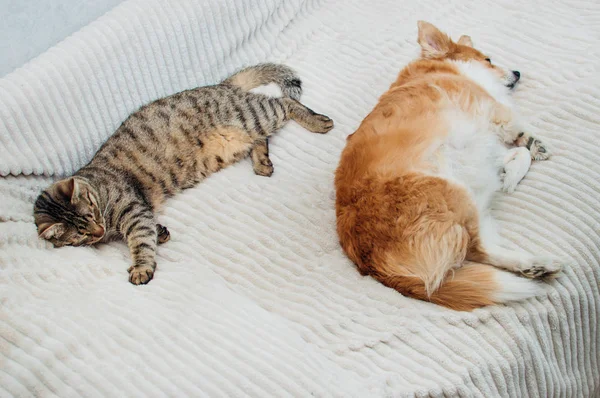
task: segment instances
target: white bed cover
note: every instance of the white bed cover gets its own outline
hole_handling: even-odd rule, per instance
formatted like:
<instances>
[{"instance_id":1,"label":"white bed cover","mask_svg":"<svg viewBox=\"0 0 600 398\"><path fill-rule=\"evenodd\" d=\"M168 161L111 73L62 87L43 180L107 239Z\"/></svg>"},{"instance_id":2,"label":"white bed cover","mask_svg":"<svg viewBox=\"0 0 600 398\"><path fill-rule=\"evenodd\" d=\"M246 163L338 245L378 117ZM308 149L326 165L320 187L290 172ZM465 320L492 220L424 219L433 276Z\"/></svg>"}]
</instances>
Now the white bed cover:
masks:
<instances>
[{"instance_id":1,"label":"white bed cover","mask_svg":"<svg viewBox=\"0 0 600 398\"><path fill-rule=\"evenodd\" d=\"M0 175L0 270L0 396L342 396L581 397L600 396L599 352L600 210L600 3L596 0L543 1L462 0L331 0L129 0L0 81ZM367 277L361 277L339 247L335 229L333 174L345 142L403 66L417 55L416 21L428 20L454 36L470 33L476 45L491 55L496 63L520 70L524 79L513 95L532 129L551 145L556 155L547 162L536 163L513 195L499 194L493 208L508 247L571 258L562 276L546 286L544 295L524 302L460 313L407 298ZM270 179L254 175L248 160L233 166L169 201L158 220L171 230L172 240L160 248L155 279L147 286L135 287L127 282L129 255L125 244L113 243L92 248L54 248L36 238L31 208L37 194L56 177L67 175L83 165L128 114L146 102L188 88L218 82L240 67L266 61L283 62L295 68L304 82L303 103L334 118L337 127L326 136L311 134L292 122L272 139L270 149L276 172Z\"/></svg>"}]
</instances>

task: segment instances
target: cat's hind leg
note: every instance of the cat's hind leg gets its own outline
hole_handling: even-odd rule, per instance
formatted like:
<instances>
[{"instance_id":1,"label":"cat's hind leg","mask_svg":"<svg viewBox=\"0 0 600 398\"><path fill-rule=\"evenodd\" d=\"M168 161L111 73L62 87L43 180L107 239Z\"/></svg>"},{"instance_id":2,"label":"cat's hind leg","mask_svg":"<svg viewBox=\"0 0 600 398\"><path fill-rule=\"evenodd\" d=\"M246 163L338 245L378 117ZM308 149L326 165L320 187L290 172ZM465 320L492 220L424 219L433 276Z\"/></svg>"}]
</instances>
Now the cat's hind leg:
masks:
<instances>
[{"instance_id":1,"label":"cat's hind leg","mask_svg":"<svg viewBox=\"0 0 600 398\"><path fill-rule=\"evenodd\" d=\"M268 140L267 138L262 138L255 141L250 153L254 172L258 175L269 177L272 175L274 169L271 160L269 159Z\"/></svg>"},{"instance_id":2,"label":"cat's hind leg","mask_svg":"<svg viewBox=\"0 0 600 398\"><path fill-rule=\"evenodd\" d=\"M329 132L334 126L334 121L325 115L319 114L297 101L290 98L282 98L287 110L288 117L296 122L311 132L323 134Z\"/></svg>"}]
</instances>

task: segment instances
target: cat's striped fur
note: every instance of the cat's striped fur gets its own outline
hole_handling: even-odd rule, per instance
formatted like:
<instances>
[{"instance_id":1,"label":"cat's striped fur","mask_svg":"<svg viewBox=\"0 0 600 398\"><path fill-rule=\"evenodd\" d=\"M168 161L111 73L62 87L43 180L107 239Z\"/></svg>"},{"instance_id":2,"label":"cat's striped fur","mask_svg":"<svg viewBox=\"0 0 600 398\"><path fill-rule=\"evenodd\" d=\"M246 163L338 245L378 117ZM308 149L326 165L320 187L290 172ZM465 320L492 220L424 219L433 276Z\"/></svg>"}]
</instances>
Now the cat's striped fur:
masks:
<instances>
[{"instance_id":1,"label":"cat's striped fur","mask_svg":"<svg viewBox=\"0 0 600 398\"><path fill-rule=\"evenodd\" d=\"M156 266L155 257L156 245L169 239L168 230L155 222L155 210L169 197L181 190L193 186L212 173L245 157L250 154L255 174L270 176L274 170L268 155L268 138L291 119L313 132L325 133L333 127L333 122L326 116L318 114L298 102L301 92L301 82L291 69L284 65L262 64L242 70L218 85L198 88L181 92L146 105L131 115L98 151L90 163L69 178L56 182L42 193L35 202L34 215L39 235L56 246L73 245L88 245L112 239L125 239L130 249L133 264L129 269L129 280L135 284L144 284L152 279ZM273 82L281 87L283 97L275 98L248 92L252 88Z\"/></svg>"}]
</instances>

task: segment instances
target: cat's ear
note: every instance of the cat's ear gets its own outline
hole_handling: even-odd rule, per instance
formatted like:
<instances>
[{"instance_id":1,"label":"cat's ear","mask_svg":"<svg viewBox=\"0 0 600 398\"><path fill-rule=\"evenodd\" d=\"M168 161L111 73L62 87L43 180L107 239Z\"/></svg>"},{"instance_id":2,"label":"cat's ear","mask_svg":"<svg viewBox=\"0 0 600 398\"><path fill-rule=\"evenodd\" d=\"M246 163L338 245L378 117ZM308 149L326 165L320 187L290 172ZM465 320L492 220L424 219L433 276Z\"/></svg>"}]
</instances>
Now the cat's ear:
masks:
<instances>
[{"instance_id":1,"label":"cat's ear","mask_svg":"<svg viewBox=\"0 0 600 398\"><path fill-rule=\"evenodd\" d=\"M462 35L459 39L457 43L457 44L469 47L473 47L473 45L472 41L470 37L466 35Z\"/></svg>"},{"instance_id":2,"label":"cat's ear","mask_svg":"<svg viewBox=\"0 0 600 398\"><path fill-rule=\"evenodd\" d=\"M87 198L87 199L92 206L98 208L98 202L95 195L91 192L88 190L87 189L85 193Z\"/></svg>"},{"instance_id":3,"label":"cat's ear","mask_svg":"<svg viewBox=\"0 0 600 398\"><path fill-rule=\"evenodd\" d=\"M435 58L444 56L451 50L453 43L449 37L438 29L433 25L424 21L418 21L418 42L421 46L423 58Z\"/></svg>"},{"instance_id":4,"label":"cat's ear","mask_svg":"<svg viewBox=\"0 0 600 398\"><path fill-rule=\"evenodd\" d=\"M39 236L43 238L44 239L48 240L52 238L58 239L59 238L64 234L65 230L64 224L60 223L56 223L44 228L40 233L39 231Z\"/></svg>"},{"instance_id":5,"label":"cat's ear","mask_svg":"<svg viewBox=\"0 0 600 398\"><path fill-rule=\"evenodd\" d=\"M56 191L66 199L71 201L72 203L78 200L80 193L80 185L75 178L71 177L60 181L56 183Z\"/></svg>"}]
</instances>

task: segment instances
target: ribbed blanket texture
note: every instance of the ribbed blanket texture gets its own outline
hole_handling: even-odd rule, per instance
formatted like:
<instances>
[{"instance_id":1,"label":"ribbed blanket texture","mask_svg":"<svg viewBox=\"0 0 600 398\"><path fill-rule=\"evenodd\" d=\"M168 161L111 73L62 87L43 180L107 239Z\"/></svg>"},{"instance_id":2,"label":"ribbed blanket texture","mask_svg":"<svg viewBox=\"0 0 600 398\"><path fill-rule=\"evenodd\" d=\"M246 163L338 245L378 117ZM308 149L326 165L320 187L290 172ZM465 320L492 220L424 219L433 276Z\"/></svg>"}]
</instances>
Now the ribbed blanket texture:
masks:
<instances>
[{"instance_id":1,"label":"ribbed blanket texture","mask_svg":"<svg viewBox=\"0 0 600 398\"><path fill-rule=\"evenodd\" d=\"M600 251L600 2L593 0L544 1L378 0L129 0L0 81L0 185L0 397L238 396L563 397L600 397ZM333 176L346 136L354 131L403 66L418 55L416 21L428 20L456 38L465 33L498 64L521 71L523 78L513 97L533 132L544 138L555 153L549 161L535 163L514 194L497 194L493 207L506 247L569 258L561 277L547 284L543 295L527 301L462 313L410 299L358 273L339 246L335 228ZM219 82L238 68L266 61L286 63L297 70L304 83L304 104L333 118L337 127L325 136L312 134L292 122L270 140L275 173L271 178L256 176L246 159L168 201L158 220L169 228L173 239L158 249L158 269L150 285L135 287L126 280L130 258L126 244L116 242L91 248L55 248L37 238L32 215L33 202L43 187L83 166L130 113L151 100L189 88Z\"/></svg>"}]
</instances>

